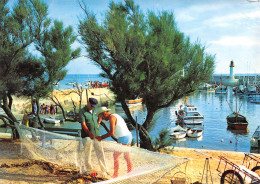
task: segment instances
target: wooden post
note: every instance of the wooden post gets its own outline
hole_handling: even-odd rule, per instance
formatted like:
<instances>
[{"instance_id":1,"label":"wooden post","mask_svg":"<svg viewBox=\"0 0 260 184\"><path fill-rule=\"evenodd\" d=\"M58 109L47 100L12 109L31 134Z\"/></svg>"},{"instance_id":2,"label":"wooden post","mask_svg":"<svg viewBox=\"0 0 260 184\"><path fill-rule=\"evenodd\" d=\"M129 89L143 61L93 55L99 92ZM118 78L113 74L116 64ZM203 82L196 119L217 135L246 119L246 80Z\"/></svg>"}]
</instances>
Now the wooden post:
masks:
<instances>
[{"instance_id":1,"label":"wooden post","mask_svg":"<svg viewBox=\"0 0 260 184\"><path fill-rule=\"evenodd\" d=\"M137 147L139 147L138 140L138 129L137 116L136 117L136 135Z\"/></svg>"},{"instance_id":2,"label":"wooden post","mask_svg":"<svg viewBox=\"0 0 260 184\"><path fill-rule=\"evenodd\" d=\"M86 103L87 101L86 105L87 104L89 99L88 96L88 89L86 87Z\"/></svg>"}]
</instances>

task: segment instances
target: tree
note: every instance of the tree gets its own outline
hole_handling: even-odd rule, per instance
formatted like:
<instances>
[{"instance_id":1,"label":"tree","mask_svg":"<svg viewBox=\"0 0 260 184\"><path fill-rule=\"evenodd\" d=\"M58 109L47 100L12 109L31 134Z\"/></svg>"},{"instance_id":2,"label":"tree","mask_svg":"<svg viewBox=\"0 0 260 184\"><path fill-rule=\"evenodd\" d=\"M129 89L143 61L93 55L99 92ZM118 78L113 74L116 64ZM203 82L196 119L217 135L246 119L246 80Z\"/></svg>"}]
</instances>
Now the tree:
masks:
<instances>
[{"instance_id":1,"label":"tree","mask_svg":"<svg viewBox=\"0 0 260 184\"><path fill-rule=\"evenodd\" d=\"M80 55L80 48L72 49L71 46L76 40L76 35L74 35L73 30L71 26L64 28L63 23L59 21L54 21L54 25L49 29L45 30L43 34L38 36L35 42L36 44L36 49L40 52L42 56L40 59L44 67L44 71L43 75L39 76L41 80L37 81L37 84L30 90L34 93L30 93L30 96L34 97L37 101L37 105L39 108L39 98L48 97L51 91L53 91L53 84L58 82L66 76L67 72L65 68L70 61L79 57ZM29 95L28 91L26 94Z\"/></svg>"},{"instance_id":2,"label":"tree","mask_svg":"<svg viewBox=\"0 0 260 184\"><path fill-rule=\"evenodd\" d=\"M76 37L71 26L64 28L63 23L55 20L51 25L51 20L47 18L48 6L40 0L19 0L17 4L14 7L12 13L7 6L7 1L0 1L1 16L0 33L1 38L0 43L0 82L1 86L0 93L1 100L0 107L2 107L8 116L14 121L16 120L11 111L12 101L12 95L27 96L37 101L37 106L39 107L39 98L48 97L53 88L53 84L63 79L67 73L66 66L72 59L79 57L80 53L80 49L71 50L71 45L75 42ZM27 49L28 46L34 46L39 52L37 57L32 55ZM39 112L39 108L38 109L37 115Z\"/></svg>"},{"instance_id":3,"label":"tree","mask_svg":"<svg viewBox=\"0 0 260 184\"><path fill-rule=\"evenodd\" d=\"M80 4L85 14L84 19L80 20L79 29L79 33L88 53L89 58L102 69L102 76L110 80L112 85L111 90L115 93L132 125L135 126L135 122L125 102L126 99L134 98L138 96L143 98L147 109L147 115L145 120L142 125L138 125L141 147L151 150L154 150L148 130L155 114L158 110L169 106L175 101L183 97L196 90L198 86L209 79L213 72L214 68L214 57L205 53L205 47L198 42L192 44L189 38L178 30L172 13L163 11L157 14L153 12L148 12L146 17L132 0L125 0L125 4L111 2L103 23L98 25L95 15L87 9L86 5L82 1Z\"/></svg>"},{"instance_id":4,"label":"tree","mask_svg":"<svg viewBox=\"0 0 260 184\"><path fill-rule=\"evenodd\" d=\"M12 101L12 95L17 95L15 94L20 93L23 88L20 83L28 79L19 76L20 72L17 71L19 65L23 62L30 57L26 49L27 47L35 41L36 37L42 33L44 29L48 28L50 21L47 17L47 5L43 3L39 0L19 0L13 8L11 12L7 6L7 0L0 1L0 44L0 100L0 106L13 121L17 121L16 120L11 111Z\"/></svg>"}]
</instances>

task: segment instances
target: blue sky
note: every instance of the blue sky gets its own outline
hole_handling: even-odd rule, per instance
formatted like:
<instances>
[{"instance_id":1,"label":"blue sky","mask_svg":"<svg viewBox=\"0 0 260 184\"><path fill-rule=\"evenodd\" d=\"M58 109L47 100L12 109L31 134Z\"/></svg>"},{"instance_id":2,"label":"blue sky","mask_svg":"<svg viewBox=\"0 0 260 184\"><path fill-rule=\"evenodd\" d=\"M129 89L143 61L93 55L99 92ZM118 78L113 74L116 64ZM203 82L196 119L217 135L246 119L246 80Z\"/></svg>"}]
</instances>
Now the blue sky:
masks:
<instances>
[{"instance_id":1,"label":"blue sky","mask_svg":"<svg viewBox=\"0 0 260 184\"><path fill-rule=\"evenodd\" d=\"M135 1L145 13L148 10L156 11L166 10L174 13L179 30L185 33L185 35L190 37L193 42L199 40L202 44L206 46L206 52L216 55L216 64L215 73L220 74L224 74L229 73L229 64L232 59L235 64L234 73L260 73L260 0L159 0L137 0ZM49 17L60 20L64 22L66 26L70 25L74 27L76 32L79 18L84 14L79 5L77 0L44 0L49 6ZM70 62L67 68L70 74L96 74L100 73L100 69L96 66L87 57L82 57ZM108 7L109 0L87 0L87 5L97 16L98 20L102 20ZM81 46L78 43L73 46ZM120 0L114 2L121 2Z\"/></svg>"}]
</instances>

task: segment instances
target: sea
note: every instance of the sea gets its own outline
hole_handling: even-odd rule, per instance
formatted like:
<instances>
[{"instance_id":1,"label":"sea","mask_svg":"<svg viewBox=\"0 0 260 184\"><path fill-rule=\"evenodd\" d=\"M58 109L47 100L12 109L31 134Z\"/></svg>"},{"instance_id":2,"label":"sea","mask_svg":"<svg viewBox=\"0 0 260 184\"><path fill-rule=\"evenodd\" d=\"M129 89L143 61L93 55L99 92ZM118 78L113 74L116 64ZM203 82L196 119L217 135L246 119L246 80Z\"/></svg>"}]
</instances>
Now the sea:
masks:
<instances>
[{"instance_id":1,"label":"sea","mask_svg":"<svg viewBox=\"0 0 260 184\"><path fill-rule=\"evenodd\" d=\"M188 104L197 106L200 113L204 116L203 129L204 129L202 137L196 138L185 138L174 142L171 146L178 147L182 147L204 149L219 150L245 152L250 152L250 140L255 130L260 124L260 104L253 104L245 97L234 95L230 86L227 94L216 94L213 92L201 91L197 91L187 96L188 100ZM150 132L150 136L154 140L159 137L159 132L163 129L167 129L176 126L176 118L175 111L177 111L180 106L184 104L184 98L178 100L168 107L160 110L155 114L154 118L155 124ZM246 117L249 123L248 127L248 131L241 131L231 130L227 128L227 124L226 117L233 112L231 111L237 111ZM79 84L83 84L87 81L102 81L107 80L97 75L84 75L67 75L64 80L59 83L59 89L68 89L73 87L67 83L76 81ZM146 109L144 105L140 105L129 109L133 117L141 124L144 122L146 115ZM110 106L110 107L114 113L118 113L124 117L126 117L122 108L114 105ZM71 128L80 128L80 123L65 123L60 125ZM132 130L133 137L135 142L139 141L136 135L136 130ZM104 133L106 132L101 127L101 132Z\"/></svg>"},{"instance_id":2,"label":"sea","mask_svg":"<svg viewBox=\"0 0 260 184\"><path fill-rule=\"evenodd\" d=\"M84 87L82 88L86 87L86 82L90 81L94 82L97 81L101 82L108 81L107 79L103 78L98 74L67 74L64 79L59 82L58 85L54 86L54 90L58 90L58 89L62 90L67 89L72 89L73 87L73 86L71 83L77 82L75 83L80 84Z\"/></svg>"}]
</instances>

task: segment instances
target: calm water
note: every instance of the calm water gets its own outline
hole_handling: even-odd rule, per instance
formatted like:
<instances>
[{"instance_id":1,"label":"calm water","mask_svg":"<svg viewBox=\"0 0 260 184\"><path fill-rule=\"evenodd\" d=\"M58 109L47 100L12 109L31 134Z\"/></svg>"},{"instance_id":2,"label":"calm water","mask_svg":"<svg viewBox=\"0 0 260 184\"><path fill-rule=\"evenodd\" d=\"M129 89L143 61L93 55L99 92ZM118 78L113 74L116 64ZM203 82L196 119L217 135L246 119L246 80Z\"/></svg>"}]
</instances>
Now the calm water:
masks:
<instances>
[{"instance_id":1,"label":"calm water","mask_svg":"<svg viewBox=\"0 0 260 184\"><path fill-rule=\"evenodd\" d=\"M197 148L219 150L224 150L244 152L250 152L250 139L256 128L260 123L260 105L256 104L250 103L247 98L242 98L238 97L236 101L236 95L232 95L230 87L228 94L222 95L204 91L200 92L196 92L188 97L188 103L197 106L201 114L203 114L205 119L203 136L197 139L193 138L188 138L176 141L172 146L182 147ZM158 137L159 133L162 128L174 127L175 126L176 117L175 112L180 105L183 104L183 98L169 107L161 110L157 112L154 118L156 122L156 124L150 134L153 139ZM230 106L235 112L236 104L240 114L245 115L249 123L248 128L249 132L238 132L227 129L226 117L232 112ZM73 81L72 77L79 80L77 82L82 84L88 80L105 80L97 75L69 75L61 83L64 87L66 83ZM146 116L146 112L144 106L138 106L130 109L133 116L137 119L139 123L143 123ZM119 107L112 106L112 111L124 116L123 110ZM65 124L61 126L76 127L80 127L80 123L76 123L72 124ZM133 137L136 137L135 131L133 131Z\"/></svg>"},{"instance_id":2,"label":"calm water","mask_svg":"<svg viewBox=\"0 0 260 184\"><path fill-rule=\"evenodd\" d=\"M197 139L193 138L185 138L185 139L176 141L173 145L178 147L201 148L206 149L221 150L225 150L245 152L250 152L250 139L256 128L260 123L260 104L253 104L248 101L247 98L237 98L237 109L241 111L239 113L247 117L249 123L248 128L249 132L244 132L232 130L227 129L227 125L226 118L231 112L230 106L235 110L236 108L236 96L230 93L231 89L229 89L229 93L225 95L217 95L214 93L201 92L197 92L190 96L189 95L188 103L197 106L200 112L204 115L205 119L204 124L204 129L203 136ZM151 134L153 137L157 137L160 130L170 126L174 127L176 119L175 112L177 108L181 104L183 104L183 100L180 100L170 107L162 110L156 114L157 122L155 127ZM141 116L139 111L138 116L141 122Z\"/></svg>"},{"instance_id":3,"label":"calm water","mask_svg":"<svg viewBox=\"0 0 260 184\"><path fill-rule=\"evenodd\" d=\"M58 86L55 87L55 89L69 89L73 88L73 86L68 84L68 83L73 82L77 82L77 83L82 85L84 89L85 86L86 88L85 83L87 81L102 81L107 80L101 77L97 74L68 74L63 80L59 82Z\"/></svg>"}]
</instances>

